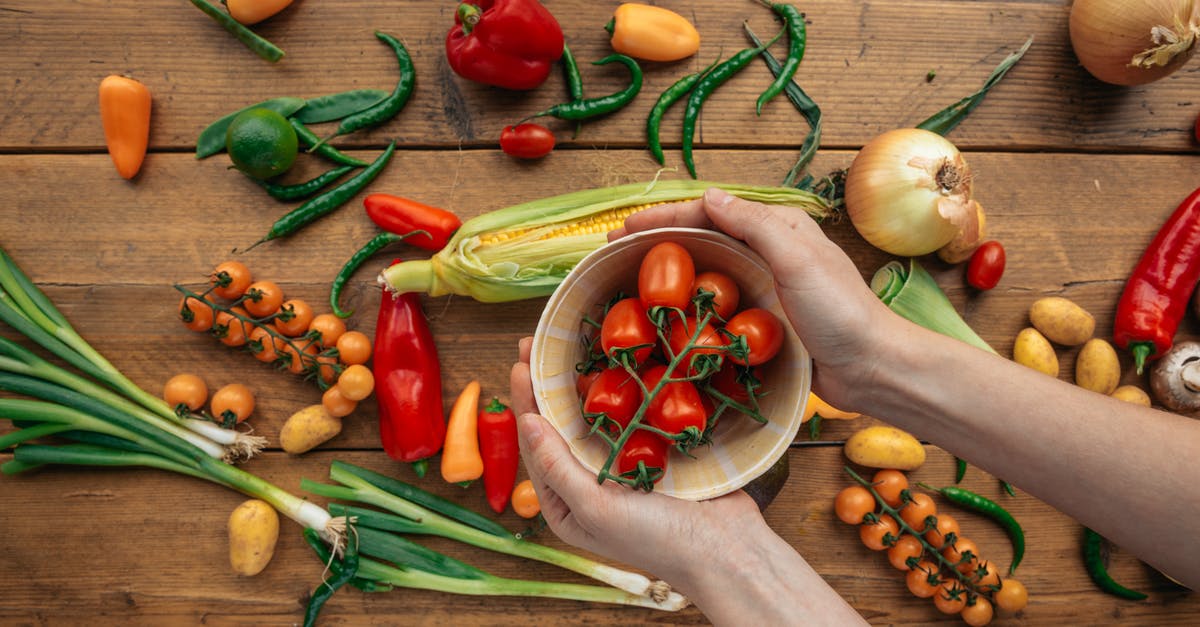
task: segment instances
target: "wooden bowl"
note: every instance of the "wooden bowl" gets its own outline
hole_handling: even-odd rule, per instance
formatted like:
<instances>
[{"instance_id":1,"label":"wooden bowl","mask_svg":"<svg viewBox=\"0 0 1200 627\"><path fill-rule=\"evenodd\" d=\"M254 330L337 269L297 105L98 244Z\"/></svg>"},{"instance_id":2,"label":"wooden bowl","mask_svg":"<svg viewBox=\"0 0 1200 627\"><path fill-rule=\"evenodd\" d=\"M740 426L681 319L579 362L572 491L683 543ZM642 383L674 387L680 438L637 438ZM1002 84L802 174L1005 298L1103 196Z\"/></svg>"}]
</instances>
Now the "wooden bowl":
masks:
<instances>
[{"instance_id":1,"label":"wooden bowl","mask_svg":"<svg viewBox=\"0 0 1200 627\"><path fill-rule=\"evenodd\" d=\"M566 440L577 459L593 473L598 473L610 450L599 437L589 437L576 388L576 364L584 360L584 348L580 338L585 330L584 318L619 292L637 294L637 274L642 259L652 246L665 241L677 242L691 253L698 273L707 270L721 271L736 280L741 290L741 309L758 306L769 310L785 322L786 338L780 354L759 369L767 394L760 399L761 414L769 420L764 425L737 413L724 414L715 431L712 444L692 449L692 459L672 449L666 474L654 490L688 500L710 499L739 489L771 467L786 451L798 432L811 383L811 358L801 342L787 323L766 263L741 242L721 233L702 229L672 228L639 232L606 245L581 260L551 296L538 323L531 354L531 375L538 409Z\"/></svg>"}]
</instances>

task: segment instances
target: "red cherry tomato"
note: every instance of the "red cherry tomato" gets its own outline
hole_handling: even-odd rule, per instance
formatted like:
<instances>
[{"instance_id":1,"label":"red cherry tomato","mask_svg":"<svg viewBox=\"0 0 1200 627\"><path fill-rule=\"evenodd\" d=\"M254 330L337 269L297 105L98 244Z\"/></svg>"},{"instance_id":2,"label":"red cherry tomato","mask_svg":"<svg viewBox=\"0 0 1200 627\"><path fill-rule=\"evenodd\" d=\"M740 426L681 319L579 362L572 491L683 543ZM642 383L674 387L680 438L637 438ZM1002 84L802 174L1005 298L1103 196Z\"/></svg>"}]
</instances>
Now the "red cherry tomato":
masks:
<instances>
[{"instance_id":1,"label":"red cherry tomato","mask_svg":"<svg viewBox=\"0 0 1200 627\"><path fill-rule=\"evenodd\" d=\"M696 374L698 370L689 368L693 358L700 355L708 354L719 355L723 352L719 349L728 343L726 339L709 324L704 324L699 331L699 336L691 349L686 348L697 330L695 317L688 317L681 319L676 315L671 315L670 320L670 332L668 338L668 343L672 355L679 355L686 350L686 354L680 363L682 367L677 372L682 372L686 369L689 374Z\"/></svg>"},{"instance_id":2,"label":"red cherry tomato","mask_svg":"<svg viewBox=\"0 0 1200 627\"><path fill-rule=\"evenodd\" d=\"M514 126L506 126L502 131L500 138L500 146L503 152L513 157L525 159L535 159L543 157L550 153L555 145L555 136L549 129L541 125L532 123L525 123Z\"/></svg>"},{"instance_id":3,"label":"red cherry tomato","mask_svg":"<svg viewBox=\"0 0 1200 627\"><path fill-rule=\"evenodd\" d=\"M686 381L667 382L651 399L645 413L646 424L673 435L679 434L689 427L693 427L702 432L707 425L707 414L698 390L693 383ZM667 372L666 366L649 367L642 375L643 383L649 391L653 392Z\"/></svg>"},{"instance_id":4,"label":"red cherry tomato","mask_svg":"<svg viewBox=\"0 0 1200 627\"><path fill-rule=\"evenodd\" d=\"M622 429L628 425L642 403L642 392L640 387L623 367L603 369L588 388L582 411L586 414L605 414L607 418L617 422Z\"/></svg>"},{"instance_id":5,"label":"red cherry tomato","mask_svg":"<svg viewBox=\"0 0 1200 627\"><path fill-rule=\"evenodd\" d=\"M969 261L966 278L969 284L979 290L990 290L997 285L1005 269L1006 257L1004 248L998 241L990 240L981 245L972 255Z\"/></svg>"},{"instance_id":6,"label":"red cherry tomato","mask_svg":"<svg viewBox=\"0 0 1200 627\"><path fill-rule=\"evenodd\" d=\"M740 290L736 282L727 275L717 272L708 271L696 275L691 290L691 295L695 296L698 290L702 289L713 294L713 309L720 320L728 320L737 310L740 299Z\"/></svg>"},{"instance_id":7,"label":"red cherry tomato","mask_svg":"<svg viewBox=\"0 0 1200 627\"><path fill-rule=\"evenodd\" d=\"M669 450L669 442L657 434L644 429L636 429L629 437L616 458L615 465L616 474L621 475L630 472L636 472L639 462L643 462L647 469L658 468L665 474ZM661 479L661 473L655 480Z\"/></svg>"},{"instance_id":8,"label":"red cherry tomato","mask_svg":"<svg viewBox=\"0 0 1200 627\"><path fill-rule=\"evenodd\" d=\"M784 335L783 325L775 315L765 309L753 308L742 311L729 320L725 327L726 332L736 336L744 336L749 350L748 358L745 363L735 357L730 357L737 363L753 366L767 362L777 354L783 345Z\"/></svg>"},{"instance_id":9,"label":"red cherry tomato","mask_svg":"<svg viewBox=\"0 0 1200 627\"><path fill-rule=\"evenodd\" d=\"M709 380L708 384L714 389L735 402L744 403L749 402L749 394L746 383L752 379L761 382L756 369L739 366L731 362L726 362Z\"/></svg>"},{"instance_id":10,"label":"red cherry tomato","mask_svg":"<svg viewBox=\"0 0 1200 627\"><path fill-rule=\"evenodd\" d=\"M691 289L695 276L694 262L689 252L682 246L673 242L664 242L653 246L643 259L639 269L638 284L639 296L643 305L647 309L658 306L686 309L691 299L692 294Z\"/></svg>"},{"instance_id":11,"label":"red cherry tomato","mask_svg":"<svg viewBox=\"0 0 1200 627\"><path fill-rule=\"evenodd\" d=\"M610 308L602 323L600 336L602 348L606 356L613 357L616 350L633 349L634 365L643 363L651 352L657 341L657 329L647 315L646 310L638 298L628 298L619 301Z\"/></svg>"}]
</instances>

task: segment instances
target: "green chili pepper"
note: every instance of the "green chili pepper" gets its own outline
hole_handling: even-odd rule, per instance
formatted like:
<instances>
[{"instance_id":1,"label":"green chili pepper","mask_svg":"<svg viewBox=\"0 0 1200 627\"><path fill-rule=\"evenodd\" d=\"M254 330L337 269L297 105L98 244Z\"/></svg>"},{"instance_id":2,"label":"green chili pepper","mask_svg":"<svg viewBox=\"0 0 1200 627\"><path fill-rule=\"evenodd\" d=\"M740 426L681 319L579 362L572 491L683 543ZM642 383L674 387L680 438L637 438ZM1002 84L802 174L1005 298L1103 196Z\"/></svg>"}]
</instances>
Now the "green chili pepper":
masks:
<instances>
[{"instance_id":1,"label":"green chili pepper","mask_svg":"<svg viewBox=\"0 0 1200 627\"><path fill-rule=\"evenodd\" d=\"M649 114L647 120L647 131L648 145L652 155L659 164L663 165L665 161L660 139L660 129L662 120L669 108L691 91L701 78L716 66L717 61L715 61L702 71L685 76L674 83L661 94Z\"/></svg>"},{"instance_id":2,"label":"green chili pepper","mask_svg":"<svg viewBox=\"0 0 1200 627\"><path fill-rule=\"evenodd\" d=\"M953 503L989 517L1003 528L1011 541L1013 549L1013 559L1009 569L1010 574L1015 570L1023 557L1025 542L1023 531L1020 525L1013 516L997 503L985 497L962 488L954 487L944 487L936 490Z\"/></svg>"},{"instance_id":3,"label":"green chili pepper","mask_svg":"<svg viewBox=\"0 0 1200 627\"><path fill-rule=\"evenodd\" d=\"M395 148L395 142L392 142L374 162L350 179L338 186L314 197L277 220L263 238L249 248L253 248L264 242L293 234L300 229L341 206L370 183L378 175L391 159Z\"/></svg>"},{"instance_id":4,"label":"green chili pepper","mask_svg":"<svg viewBox=\"0 0 1200 627\"><path fill-rule=\"evenodd\" d=\"M1000 482L1003 490L1010 496L1016 496L1014 487L1006 481L1002 480Z\"/></svg>"},{"instance_id":5,"label":"green chili pepper","mask_svg":"<svg viewBox=\"0 0 1200 627\"><path fill-rule=\"evenodd\" d=\"M345 311L341 309L339 304L341 292L348 280L364 261L388 245L401 241L413 235L422 234L429 235L426 231L419 230L401 235L385 231L381 232L353 254L336 276L331 285L330 302L332 312L339 317L346 318L352 315L354 311Z\"/></svg>"},{"instance_id":6,"label":"green chili pepper","mask_svg":"<svg viewBox=\"0 0 1200 627\"><path fill-rule=\"evenodd\" d=\"M282 97L264 101L244 108L224 116L207 126L198 136L196 150L196 159L202 159L225 150L227 130L233 119L243 112L260 108L272 110L286 117L291 115L305 106L305 99L293 97Z\"/></svg>"},{"instance_id":7,"label":"green chili pepper","mask_svg":"<svg viewBox=\"0 0 1200 627\"><path fill-rule=\"evenodd\" d=\"M357 167L365 167L367 163L344 154L320 138L309 128L294 118L289 118L289 121L296 132L298 140L303 144L310 147L309 151L317 155L339 164Z\"/></svg>"},{"instance_id":8,"label":"green chili pepper","mask_svg":"<svg viewBox=\"0 0 1200 627\"><path fill-rule=\"evenodd\" d=\"M402 43L393 36L377 31L374 36L392 48L397 58L400 77L391 94L371 107L350 115L342 119L334 135L340 135L380 124L391 119L401 111L411 96L415 83L415 70L411 57Z\"/></svg>"},{"instance_id":9,"label":"green chili pepper","mask_svg":"<svg viewBox=\"0 0 1200 627\"><path fill-rule=\"evenodd\" d=\"M960 483L965 476L968 465L966 461L959 457L955 457L956 466L955 479L956 484Z\"/></svg>"},{"instance_id":10,"label":"green chili pepper","mask_svg":"<svg viewBox=\"0 0 1200 627\"><path fill-rule=\"evenodd\" d=\"M561 59L563 63L564 76L567 86L569 96L572 102L579 101L584 98L584 92L582 80L582 76L575 58L568 46L564 45ZM582 121L577 121L575 126L574 137L577 137L581 129Z\"/></svg>"},{"instance_id":11,"label":"green chili pepper","mask_svg":"<svg viewBox=\"0 0 1200 627\"><path fill-rule=\"evenodd\" d=\"M305 540L323 557L331 572L330 576L317 586L311 595L305 610L305 627L310 627L316 623L316 619L322 607L340 587L353 581L356 577L359 561L358 538L352 526L348 534L347 545L344 551L342 561L332 560L319 535L314 529L304 529Z\"/></svg>"},{"instance_id":12,"label":"green chili pepper","mask_svg":"<svg viewBox=\"0 0 1200 627\"><path fill-rule=\"evenodd\" d=\"M245 26L238 22L227 13L206 0L191 0L192 4L218 23L227 31L263 59L273 62L280 60L284 55L284 51Z\"/></svg>"},{"instance_id":13,"label":"green chili pepper","mask_svg":"<svg viewBox=\"0 0 1200 627\"><path fill-rule=\"evenodd\" d=\"M798 160L789 171L783 182L783 186L794 186L797 178L811 160L819 147L822 129L820 108L794 81L788 80L784 86L785 93L794 106L802 115L810 126L810 131L802 143ZM763 47L761 55L773 75L780 76L783 71L783 65L764 47L762 42L746 23L744 27L748 37L755 46Z\"/></svg>"},{"instance_id":14,"label":"green chili pepper","mask_svg":"<svg viewBox=\"0 0 1200 627\"><path fill-rule=\"evenodd\" d=\"M635 59L621 54L613 54L592 63L596 65L604 65L615 62L621 63L629 70L631 77L630 84L621 91L601 97L580 99L556 105L526 118L526 120L544 116L551 116L565 120L581 120L611 113L630 103L640 91L643 81L643 72Z\"/></svg>"},{"instance_id":15,"label":"green chili pepper","mask_svg":"<svg viewBox=\"0 0 1200 627\"><path fill-rule=\"evenodd\" d=\"M809 422L809 434L810 440L816 441L815 440L819 439L823 420L820 415L814 415Z\"/></svg>"},{"instance_id":16,"label":"green chili pepper","mask_svg":"<svg viewBox=\"0 0 1200 627\"><path fill-rule=\"evenodd\" d=\"M356 89L308 99L304 107L295 113L292 117L305 124L314 124L334 121L366 109L376 104L388 96L388 92L375 89Z\"/></svg>"},{"instance_id":17,"label":"green chili pepper","mask_svg":"<svg viewBox=\"0 0 1200 627\"><path fill-rule=\"evenodd\" d=\"M761 115L762 106L781 93L791 81L800 64L805 52L806 42L806 27L805 16L794 6L782 3L763 2L783 19L789 39L789 53L780 71L772 71L776 78L759 97L756 102L756 114Z\"/></svg>"},{"instance_id":18,"label":"green chili pepper","mask_svg":"<svg viewBox=\"0 0 1200 627\"><path fill-rule=\"evenodd\" d=\"M342 166L323 173L307 181L291 185L280 185L257 179L251 179L265 189L269 195L278 200L287 201L308 198L326 186L355 168L352 166Z\"/></svg>"},{"instance_id":19,"label":"green chili pepper","mask_svg":"<svg viewBox=\"0 0 1200 627\"><path fill-rule=\"evenodd\" d=\"M1144 600L1148 595L1125 587L1115 581L1107 572L1102 553L1103 536L1085 526L1083 551L1085 566L1089 575L1102 591L1129 600Z\"/></svg>"}]
</instances>

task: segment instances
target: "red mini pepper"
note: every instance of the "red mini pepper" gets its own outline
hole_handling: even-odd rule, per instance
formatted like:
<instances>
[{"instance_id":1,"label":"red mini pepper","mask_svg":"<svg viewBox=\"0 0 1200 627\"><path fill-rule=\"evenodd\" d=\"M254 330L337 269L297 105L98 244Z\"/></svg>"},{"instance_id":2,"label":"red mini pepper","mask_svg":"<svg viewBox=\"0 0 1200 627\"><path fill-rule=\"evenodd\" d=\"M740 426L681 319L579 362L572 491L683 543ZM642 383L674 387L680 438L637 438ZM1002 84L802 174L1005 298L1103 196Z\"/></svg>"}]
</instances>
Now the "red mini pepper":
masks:
<instances>
[{"instance_id":1,"label":"red mini pepper","mask_svg":"<svg viewBox=\"0 0 1200 627\"><path fill-rule=\"evenodd\" d=\"M515 483L519 460L518 432L514 412L494 397L488 405L479 413L477 426L480 449L484 465L483 477L485 493L489 506L498 514L503 512L508 505Z\"/></svg>"},{"instance_id":2,"label":"red mini pepper","mask_svg":"<svg viewBox=\"0 0 1200 627\"><path fill-rule=\"evenodd\" d=\"M1118 347L1132 350L1138 374L1142 372L1146 360L1159 357L1171 348L1177 328L1187 309L1187 304L1200 278L1200 188L1183 201L1159 231L1128 279L1118 305L1114 325L1114 340Z\"/></svg>"},{"instance_id":3,"label":"red mini pepper","mask_svg":"<svg viewBox=\"0 0 1200 627\"><path fill-rule=\"evenodd\" d=\"M364 198L364 206L369 217L375 224L386 231L398 235L404 235L417 231L425 231L429 236L418 234L405 239L407 243L427 250L438 251L442 249L462 223L461 219L451 212L409 199L382 193L371 193Z\"/></svg>"},{"instance_id":4,"label":"red mini pepper","mask_svg":"<svg viewBox=\"0 0 1200 627\"><path fill-rule=\"evenodd\" d=\"M564 44L562 29L552 14L536 0L476 0L460 4L456 13L456 25L449 31L446 41L447 58L453 70L462 77L475 81L514 90L534 89L543 83L550 73L552 64L562 56Z\"/></svg>"},{"instance_id":5,"label":"red mini pepper","mask_svg":"<svg viewBox=\"0 0 1200 627\"><path fill-rule=\"evenodd\" d=\"M384 286L375 333L373 371L382 445L388 456L398 461L411 462L418 476L424 476L428 458L438 453L443 446L446 430L443 410L440 368L435 343L416 293L395 294Z\"/></svg>"}]
</instances>

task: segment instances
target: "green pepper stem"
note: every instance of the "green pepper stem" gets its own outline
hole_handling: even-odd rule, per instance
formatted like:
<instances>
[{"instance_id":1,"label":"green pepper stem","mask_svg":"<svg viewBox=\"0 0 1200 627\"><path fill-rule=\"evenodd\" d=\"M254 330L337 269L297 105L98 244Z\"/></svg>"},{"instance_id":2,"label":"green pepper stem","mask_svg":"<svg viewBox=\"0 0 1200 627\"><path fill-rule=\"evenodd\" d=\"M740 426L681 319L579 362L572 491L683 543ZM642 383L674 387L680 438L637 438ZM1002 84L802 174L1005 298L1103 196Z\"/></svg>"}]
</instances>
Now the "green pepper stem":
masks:
<instances>
[{"instance_id":1,"label":"green pepper stem","mask_svg":"<svg viewBox=\"0 0 1200 627\"><path fill-rule=\"evenodd\" d=\"M460 3L456 11L457 17L461 23L462 29L465 34L470 34L479 21L481 16L482 12L478 6L467 3Z\"/></svg>"},{"instance_id":2,"label":"green pepper stem","mask_svg":"<svg viewBox=\"0 0 1200 627\"><path fill-rule=\"evenodd\" d=\"M1142 375L1147 360L1154 352L1154 345L1150 342L1131 342L1130 349L1133 355L1137 374Z\"/></svg>"}]
</instances>

